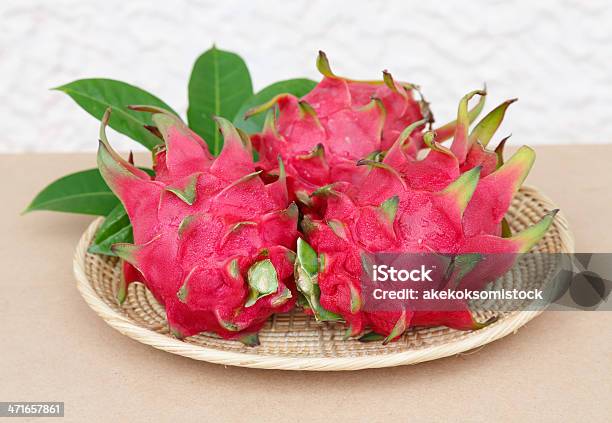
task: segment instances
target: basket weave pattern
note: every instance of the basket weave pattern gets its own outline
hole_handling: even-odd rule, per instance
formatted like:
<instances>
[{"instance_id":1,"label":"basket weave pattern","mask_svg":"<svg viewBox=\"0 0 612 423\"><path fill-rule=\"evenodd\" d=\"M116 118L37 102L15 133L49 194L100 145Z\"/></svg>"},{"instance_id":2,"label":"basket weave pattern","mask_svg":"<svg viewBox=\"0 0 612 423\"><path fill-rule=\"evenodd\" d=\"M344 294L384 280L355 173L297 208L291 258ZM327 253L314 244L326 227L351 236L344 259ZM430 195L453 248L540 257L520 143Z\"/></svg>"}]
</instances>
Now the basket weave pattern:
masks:
<instances>
[{"instance_id":1,"label":"basket weave pattern","mask_svg":"<svg viewBox=\"0 0 612 423\"><path fill-rule=\"evenodd\" d=\"M316 322L313 318L297 310L273 316L259 334L261 346L248 348L239 342L225 340L203 335L192 336L182 341L174 338L169 334L164 308L159 304L145 286L139 283L130 283L126 301L121 307L115 299L121 271L116 258L91 254L87 250L101 221L99 218L91 224L78 244L74 260L74 270L79 290L91 308L110 325L124 334L153 347L191 358L223 364L260 368L296 370L346 370L412 364L460 353L483 345L513 332L540 313L535 311L517 311L498 313L499 320L481 330L466 332L442 327L430 328L413 328L397 341L384 346L380 342L366 343L343 339L345 329L341 324ZM506 216L513 232L517 232L537 222L545 212L555 208L553 203L533 188L523 187L516 196ZM527 265L515 268L496 283L527 287L542 281L553 270L554 264L543 255L542 261L535 260ZM573 240L566 221L560 212L549 232L536 247L537 251L549 253L565 253L573 251ZM476 313L477 320L483 321L497 314L493 312Z\"/></svg>"}]
</instances>

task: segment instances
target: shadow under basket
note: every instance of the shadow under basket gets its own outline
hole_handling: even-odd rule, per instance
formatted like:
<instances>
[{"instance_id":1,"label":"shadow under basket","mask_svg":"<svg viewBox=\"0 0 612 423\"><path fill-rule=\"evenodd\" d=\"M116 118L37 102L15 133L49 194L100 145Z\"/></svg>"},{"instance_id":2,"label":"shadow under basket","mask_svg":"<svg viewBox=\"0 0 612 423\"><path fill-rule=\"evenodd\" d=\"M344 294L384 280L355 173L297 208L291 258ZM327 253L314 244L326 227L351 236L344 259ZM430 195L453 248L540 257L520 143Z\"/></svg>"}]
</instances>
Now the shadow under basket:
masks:
<instances>
[{"instance_id":1,"label":"shadow under basket","mask_svg":"<svg viewBox=\"0 0 612 423\"><path fill-rule=\"evenodd\" d=\"M334 371L386 367L418 363L453 355L477 348L514 332L538 315L540 311L485 312L476 314L475 318L482 322L496 315L499 319L483 329L472 331L460 331L443 327L413 328L396 341L384 346L379 342L363 343L353 339L343 340L345 330L342 324L316 322L314 318L296 310L271 317L259 334L260 346L248 347L239 342L198 335L179 340L169 334L164 308L155 299L145 286L139 283L130 283L127 298L122 306L118 304L116 297L120 276L120 268L117 258L87 253L88 248L102 219L96 219L83 235L76 249L73 265L79 291L89 306L111 326L120 332L140 342L171 353L218 364L268 369ZM550 200L533 188L523 187L515 197L506 217L513 232L517 232L535 223L548 211L557 208ZM536 247L535 251L550 253L572 253L575 246L564 215L559 213L545 236ZM508 273L504 278L521 278L519 282L514 280L514 286L531 285L548 277L555 264L544 262L534 266L525 267Z\"/></svg>"}]
</instances>

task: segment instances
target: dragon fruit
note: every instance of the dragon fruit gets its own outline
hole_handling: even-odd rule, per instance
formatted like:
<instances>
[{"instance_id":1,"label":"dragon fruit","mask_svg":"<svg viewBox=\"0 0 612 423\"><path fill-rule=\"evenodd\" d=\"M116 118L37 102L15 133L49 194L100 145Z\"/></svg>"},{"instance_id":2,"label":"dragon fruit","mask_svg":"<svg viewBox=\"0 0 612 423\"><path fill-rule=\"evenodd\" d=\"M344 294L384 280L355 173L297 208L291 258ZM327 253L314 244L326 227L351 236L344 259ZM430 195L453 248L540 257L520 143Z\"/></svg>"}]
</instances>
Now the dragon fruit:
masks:
<instances>
[{"instance_id":1,"label":"dragon fruit","mask_svg":"<svg viewBox=\"0 0 612 423\"><path fill-rule=\"evenodd\" d=\"M252 141L259 154L259 166L268 174L278 174L277 157L281 156L286 166L290 192L303 203L310 206L313 200L309 195L319 187L333 182L344 181L359 185L367 173L366 169L354 165L357 160L375 160L387 151L406 127L417 122L403 148L408 155L414 157L423 146L423 129L434 120L429 107L416 85L395 81L389 72L383 70L383 79L378 81L358 81L337 76L332 72L326 55L320 51L316 66L323 76L321 82L309 93L301 99L289 94L281 94L264 104L248 111L247 116L267 111L266 119L262 132L252 136ZM478 132L470 140L469 154L461 160L462 170L483 162L490 163L491 155L479 154ZM437 131L439 141L451 138L457 125L454 121L440 127ZM478 91L482 98L473 109L466 112L469 124L477 117L484 105L484 91ZM420 98L416 101L413 94L416 90Z\"/></svg>"},{"instance_id":2,"label":"dragon fruit","mask_svg":"<svg viewBox=\"0 0 612 423\"><path fill-rule=\"evenodd\" d=\"M397 338L411 326L431 326L444 325L455 329L468 330L480 328L484 324L475 321L465 303L455 309L433 311L408 309L388 311L363 310L362 269L367 271L373 255L380 252L409 253L427 253L431 255L453 255L453 266L476 254L502 253L506 257L529 251L541 238L552 223L556 210L547 214L534 226L514 235L502 234L504 216L514 195L526 177L534 162L535 152L524 145L505 164L499 155L484 148L493 135L511 101L504 103L488 115L468 134L470 117L466 103L475 95L485 95L479 90L465 96L460 103L451 148L442 147L435 139L435 132L425 132L421 138L430 151L424 158L416 159L405 146L418 139L412 135L422 126L423 120L413 123L401 133L389 151L375 159L366 159L358 161L368 172L360 184L338 181L315 190L312 195L324 202L320 210L306 214L300 224L305 238L298 240L295 274L304 307L318 319L344 321L348 326L347 337L360 335L369 327L388 342ZM475 289L505 273L514 262L506 260L494 266L476 261L461 272L461 280Z\"/></svg>"},{"instance_id":3,"label":"dragon fruit","mask_svg":"<svg viewBox=\"0 0 612 423\"><path fill-rule=\"evenodd\" d=\"M390 73L384 71L382 81L357 81L339 77L332 72L325 54L320 52L317 62L317 67L324 77L314 89L301 99L289 94L278 95L267 103L248 111L246 116L268 111L262 132L253 136L252 141L259 153L261 168L268 173L277 173L277 155L281 156L286 165L290 189L298 198L305 200L310 193L318 187L336 181L348 181L357 184L365 171L355 166L355 161L388 149L399 133L408 125L429 115L427 104L424 100L415 100L412 92L416 90L414 85L394 81Z\"/></svg>"},{"instance_id":4,"label":"dragon fruit","mask_svg":"<svg viewBox=\"0 0 612 423\"><path fill-rule=\"evenodd\" d=\"M154 154L155 179L120 157L109 145L104 129L110 113L106 112L100 133L98 164L102 176L124 205L133 227L134 244L115 244L112 249L123 261L122 286L119 291L120 299L124 299L128 282L139 281L144 283L166 310L170 331L179 338L205 332L228 339L237 339L251 345L257 344L257 332L272 313L287 311L294 306L296 295L293 274L294 249L297 237L298 208L294 203L289 203L283 164L279 163L280 174L277 180L266 184L254 168L249 140L224 119L216 118L224 139L224 148L216 159L209 154L206 143L173 114L151 107L133 107L136 111L153 112L152 118L157 127L150 129L164 139Z\"/></svg>"}]
</instances>

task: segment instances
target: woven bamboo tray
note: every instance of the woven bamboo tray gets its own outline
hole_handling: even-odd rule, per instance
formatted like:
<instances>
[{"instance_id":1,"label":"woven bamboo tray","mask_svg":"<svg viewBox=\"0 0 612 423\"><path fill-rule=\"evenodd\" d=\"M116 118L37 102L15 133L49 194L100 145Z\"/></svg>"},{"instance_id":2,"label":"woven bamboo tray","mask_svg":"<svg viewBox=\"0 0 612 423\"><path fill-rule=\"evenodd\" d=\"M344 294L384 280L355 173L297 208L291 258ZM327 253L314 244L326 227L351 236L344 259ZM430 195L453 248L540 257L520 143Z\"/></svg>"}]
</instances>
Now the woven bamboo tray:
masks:
<instances>
[{"instance_id":1,"label":"woven bamboo tray","mask_svg":"<svg viewBox=\"0 0 612 423\"><path fill-rule=\"evenodd\" d=\"M180 341L169 334L164 311L144 285L137 283L130 284L126 301L122 306L118 305L115 296L119 281L120 269L116 258L90 254L87 250L102 219L98 219L92 223L83 235L77 247L73 264L78 288L88 305L111 326L120 332L140 342L165 351L199 360L222 364L256 368L294 370L352 370L413 364L461 353L484 345L514 332L538 315L539 311L516 311L498 314L499 320L481 330L466 332L441 327L412 329L398 341L384 346L380 343L362 343L355 340L343 340L344 328L339 324L315 322L313 318L298 311L273 316L260 333L260 347L247 347L238 342L218 339L202 335L193 336ZM506 217L513 231L518 231L534 223L546 212L557 207L534 188L523 187L516 196ZM574 243L566 219L559 212L552 227L536 248L537 251L552 253L573 253ZM510 272L503 278L520 278L524 287L549 276L554 264L544 262ZM480 322L494 316L494 311L475 315ZM515 279L512 286L517 286Z\"/></svg>"}]
</instances>

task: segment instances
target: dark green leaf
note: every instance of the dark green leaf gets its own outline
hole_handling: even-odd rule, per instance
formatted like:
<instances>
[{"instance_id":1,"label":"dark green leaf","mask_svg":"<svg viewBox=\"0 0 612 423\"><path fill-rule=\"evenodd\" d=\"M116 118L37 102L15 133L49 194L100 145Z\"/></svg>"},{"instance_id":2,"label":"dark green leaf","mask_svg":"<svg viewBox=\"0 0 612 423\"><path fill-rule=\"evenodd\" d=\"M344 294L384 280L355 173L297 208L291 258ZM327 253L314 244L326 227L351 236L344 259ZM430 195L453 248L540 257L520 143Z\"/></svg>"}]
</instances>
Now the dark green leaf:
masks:
<instances>
[{"instance_id":1,"label":"dark green leaf","mask_svg":"<svg viewBox=\"0 0 612 423\"><path fill-rule=\"evenodd\" d=\"M300 78L280 81L266 87L246 100L242 105L234 118L234 125L250 134L261 131L265 118L265 113L258 114L247 119L244 118L244 113L251 108L263 104L270 100L278 94L287 93L295 95L297 97L301 97L307 94L316 86L316 82L308 79Z\"/></svg>"},{"instance_id":2,"label":"dark green leaf","mask_svg":"<svg viewBox=\"0 0 612 423\"><path fill-rule=\"evenodd\" d=\"M94 241L88 250L91 253L95 253L109 255L115 255L109 248L115 243L133 242L132 228L126 212L122 204L118 204L108 215L97 231Z\"/></svg>"},{"instance_id":3,"label":"dark green leaf","mask_svg":"<svg viewBox=\"0 0 612 423\"><path fill-rule=\"evenodd\" d=\"M75 213L98 215L106 216L118 203L118 200L102 178L98 170L94 168L65 176L53 182L41 191L23 213L38 210L48 210Z\"/></svg>"},{"instance_id":4,"label":"dark green leaf","mask_svg":"<svg viewBox=\"0 0 612 423\"><path fill-rule=\"evenodd\" d=\"M213 46L212 48L201 55L194 64L189 83L189 108L187 113L189 126L206 140L212 154L216 155L222 150L222 138L216 126L212 116L219 116L232 120L245 100L252 96L253 92L249 71L244 61L236 54L220 50Z\"/></svg>"},{"instance_id":5,"label":"dark green leaf","mask_svg":"<svg viewBox=\"0 0 612 423\"><path fill-rule=\"evenodd\" d=\"M149 149L160 143L159 139L143 127L153 124L149 113L145 113L129 110L126 106L133 105L148 105L160 107L176 114L167 104L153 95L141 89L126 83L109 79L83 79L55 88L66 93L77 102L80 106L97 119L101 119L106 109L112 106L113 112L110 119L109 126L118 131L132 138Z\"/></svg>"}]
</instances>

